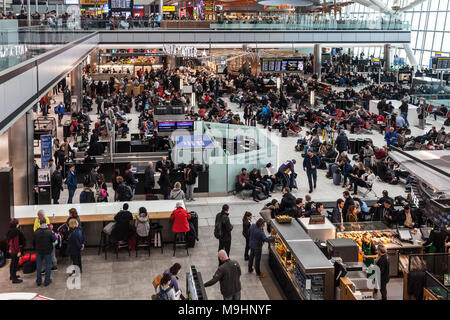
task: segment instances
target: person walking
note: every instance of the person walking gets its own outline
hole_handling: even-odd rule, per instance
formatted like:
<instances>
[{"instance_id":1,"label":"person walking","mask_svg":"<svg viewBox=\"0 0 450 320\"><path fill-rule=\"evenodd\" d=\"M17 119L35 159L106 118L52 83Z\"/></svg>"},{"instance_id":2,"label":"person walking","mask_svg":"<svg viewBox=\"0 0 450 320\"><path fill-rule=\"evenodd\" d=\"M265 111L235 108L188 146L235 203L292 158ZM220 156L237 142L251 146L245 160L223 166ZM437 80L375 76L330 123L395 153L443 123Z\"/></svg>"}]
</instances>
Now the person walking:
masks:
<instances>
[{"instance_id":1,"label":"person walking","mask_svg":"<svg viewBox=\"0 0 450 320\"><path fill-rule=\"evenodd\" d=\"M36 283L39 287L42 283L42 272L41 274L43 260L45 260L45 273L44 286L48 286L51 282L51 272L52 258L53 244L56 240L55 234L49 229L45 219L41 219L39 228L34 232L33 237L33 242L36 249Z\"/></svg>"},{"instance_id":2,"label":"person walking","mask_svg":"<svg viewBox=\"0 0 450 320\"><path fill-rule=\"evenodd\" d=\"M349 143L348 138L342 129L341 128L339 135L336 140L335 143L336 149L339 153L340 154L343 152L348 150L348 145Z\"/></svg>"},{"instance_id":3,"label":"person walking","mask_svg":"<svg viewBox=\"0 0 450 320\"><path fill-rule=\"evenodd\" d=\"M224 300L241 300L241 281L240 283L241 269L239 264L237 261L229 259L229 258L225 250L220 250L218 253L218 257L221 262L212 279L204 283L204 287L208 287L213 285L218 282L220 282L220 290Z\"/></svg>"},{"instance_id":4,"label":"person walking","mask_svg":"<svg viewBox=\"0 0 450 320\"><path fill-rule=\"evenodd\" d=\"M155 173L153 167L153 163L150 161L149 160L147 168L145 170L145 187L144 185L146 195L149 196L149 195L153 195L153 189L155 185L155 179L154 175Z\"/></svg>"},{"instance_id":5,"label":"person walking","mask_svg":"<svg viewBox=\"0 0 450 320\"><path fill-rule=\"evenodd\" d=\"M242 233L245 239L246 243L245 249L244 252L244 257L245 261L248 261L249 259L249 249L250 251L249 242L249 231L251 224L252 215L251 212L246 211L243 217L243 229Z\"/></svg>"},{"instance_id":6,"label":"person walking","mask_svg":"<svg viewBox=\"0 0 450 320\"><path fill-rule=\"evenodd\" d=\"M19 221L13 218L10 222L9 227L6 238L8 244L9 252L11 257L10 272L10 279L14 285L23 282L17 274L19 259L25 243L25 239L23 234L19 227Z\"/></svg>"},{"instance_id":7,"label":"person walking","mask_svg":"<svg viewBox=\"0 0 450 320\"><path fill-rule=\"evenodd\" d=\"M261 278L265 277L265 274L261 272L260 267L260 262L262 253L262 249L264 242L274 242L274 237L267 237L264 232L264 226L265 222L263 218L259 218L255 224L251 225L249 230L249 234L250 242L249 240L250 251L250 255L248 263L248 269L249 273L253 272L253 263L254 263L257 276Z\"/></svg>"},{"instance_id":8,"label":"person walking","mask_svg":"<svg viewBox=\"0 0 450 320\"><path fill-rule=\"evenodd\" d=\"M308 179L309 187L309 193L313 193L313 188L315 189L317 185L317 168L320 164L320 160L318 156L313 153L312 149L309 149L305 158L303 162L303 167L304 171L306 171ZM314 185L313 187L313 183L314 181Z\"/></svg>"},{"instance_id":9,"label":"person walking","mask_svg":"<svg viewBox=\"0 0 450 320\"><path fill-rule=\"evenodd\" d=\"M389 274L389 261L387 257L387 251L386 247L382 244L381 244L377 246L378 255L375 261L375 265L377 265L380 269L380 291L382 298L382 300L387 300L387 291L386 287L389 280L390 275Z\"/></svg>"},{"instance_id":10,"label":"person walking","mask_svg":"<svg viewBox=\"0 0 450 320\"><path fill-rule=\"evenodd\" d=\"M227 204L223 204L221 212L216 215L215 224L214 235L219 241L219 246L218 250L224 250L229 257L230 252L231 242L232 236L231 238L231 233L233 226L230 221L229 216L229 207ZM219 265L221 262L219 258Z\"/></svg>"},{"instance_id":11,"label":"person walking","mask_svg":"<svg viewBox=\"0 0 450 320\"><path fill-rule=\"evenodd\" d=\"M67 172L66 183L68 187L68 191L69 195L68 200L68 204L71 204L72 202L75 191L77 188L77 182L75 170L75 165L71 164L69 167L69 169Z\"/></svg>"},{"instance_id":12,"label":"person walking","mask_svg":"<svg viewBox=\"0 0 450 320\"><path fill-rule=\"evenodd\" d=\"M80 273L82 273L81 252L84 248L85 244L85 240L83 232L79 225L78 221L75 219L71 219L69 222L69 233L68 237L67 242L66 254L70 256L72 261L73 265L78 266L80 270Z\"/></svg>"},{"instance_id":13,"label":"person walking","mask_svg":"<svg viewBox=\"0 0 450 320\"><path fill-rule=\"evenodd\" d=\"M63 191L63 180L61 170L62 172L62 167L61 165L57 165L56 169L51 176L51 189L53 201L53 204L59 204L59 200L61 191Z\"/></svg>"},{"instance_id":14,"label":"person walking","mask_svg":"<svg viewBox=\"0 0 450 320\"><path fill-rule=\"evenodd\" d=\"M410 125L407 118L408 116L409 106L407 101L403 100L402 99L402 103L399 109L400 109L401 114L406 123L406 126L409 127Z\"/></svg>"}]
</instances>

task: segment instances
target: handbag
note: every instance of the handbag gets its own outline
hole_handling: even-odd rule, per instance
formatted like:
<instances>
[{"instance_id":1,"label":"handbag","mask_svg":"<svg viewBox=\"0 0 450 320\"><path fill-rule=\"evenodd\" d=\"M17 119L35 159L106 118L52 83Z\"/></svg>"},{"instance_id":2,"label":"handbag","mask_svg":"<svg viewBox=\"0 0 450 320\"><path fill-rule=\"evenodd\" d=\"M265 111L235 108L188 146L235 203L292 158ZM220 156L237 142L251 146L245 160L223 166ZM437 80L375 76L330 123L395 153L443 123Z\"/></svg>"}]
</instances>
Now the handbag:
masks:
<instances>
[{"instance_id":1,"label":"handbag","mask_svg":"<svg viewBox=\"0 0 450 320\"><path fill-rule=\"evenodd\" d=\"M103 229L103 232L108 235L111 235L112 231L113 230L116 223L117 222L112 222L108 223Z\"/></svg>"}]
</instances>

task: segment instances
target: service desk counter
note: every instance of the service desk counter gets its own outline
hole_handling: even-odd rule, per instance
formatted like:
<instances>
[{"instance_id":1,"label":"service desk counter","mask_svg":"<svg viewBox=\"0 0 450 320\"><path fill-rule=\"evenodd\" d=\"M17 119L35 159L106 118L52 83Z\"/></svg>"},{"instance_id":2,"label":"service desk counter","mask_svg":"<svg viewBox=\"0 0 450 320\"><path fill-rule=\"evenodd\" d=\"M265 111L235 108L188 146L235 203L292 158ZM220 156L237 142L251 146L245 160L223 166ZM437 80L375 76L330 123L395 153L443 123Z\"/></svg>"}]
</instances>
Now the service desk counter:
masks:
<instances>
[{"instance_id":1,"label":"service desk counter","mask_svg":"<svg viewBox=\"0 0 450 320\"><path fill-rule=\"evenodd\" d=\"M269 246L269 264L273 273L280 284L287 298L293 300L334 300L334 267L299 224L293 221L289 224L280 224L276 220L272 220L272 235L275 239L275 242Z\"/></svg>"},{"instance_id":2,"label":"service desk counter","mask_svg":"<svg viewBox=\"0 0 450 320\"><path fill-rule=\"evenodd\" d=\"M107 202L97 203L42 205L20 206L14 206L14 218L17 218L24 231L28 246L32 246L31 242L33 230L33 225L39 210L43 210L45 214L56 228L60 225L66 222L71 208L75 208L79 215L86 238L86 244L89 246L95 246L99 245L101 232L104 226L109 222L114 221L114 217L123 207L124 203L128 203L130 212L134 215L138 213L140 207L145 207L152 222L159 222L163 227L163 238L165 243L173 239L171 228L170 216L176 205L180 200L156 200L154 201ZM182 201L183 207L185 207L184 202Z\"/></svg>"},{"instance_id":3,"label":"service desk counter","mask_svg":"<svg viewBox=\"0 0 450 320\"><path fill-rule=\"evenodd\" d=\"M380 221L373 221L371 222L366 222L344 223L343 227L339 224L335 224L337 233L336 234L336 238L349 238L355 240L361 248L363 235L367 234L374 244L383 243L388 251L388 257L390 261L390 276L394 277L399 275L408 266L407 257L408 254L417 253L423 253L424 248L421 242L425 240L422 235L421 229L428 232L432 229L427 227L410 229L411 241L402 241L399 237L398 230L390 228ZM360 255L359 260L362 261L362 256Z\"/></svg>"}]
</instances>

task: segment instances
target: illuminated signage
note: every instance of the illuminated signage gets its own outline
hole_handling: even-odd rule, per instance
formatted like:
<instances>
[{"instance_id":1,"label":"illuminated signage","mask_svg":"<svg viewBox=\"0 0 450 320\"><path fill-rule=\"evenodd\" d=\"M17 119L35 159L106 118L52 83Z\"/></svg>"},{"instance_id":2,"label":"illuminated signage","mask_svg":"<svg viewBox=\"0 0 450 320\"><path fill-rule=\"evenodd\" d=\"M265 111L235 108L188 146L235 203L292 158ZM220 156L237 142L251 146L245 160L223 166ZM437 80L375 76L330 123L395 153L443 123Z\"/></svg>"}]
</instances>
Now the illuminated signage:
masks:
<instances>
[{"instance_id":1,"label":"illuminated signage","mask_svg":"<svg viewBox=\"0 0 450 320\"><path fill-rule=\"evenodd\" d=\"M81 5L94 5L92 6L98 5L102 6L106 4L108 4L108 0L81 0Z\"/></svg>"},{"instance_id":2,"label":"illuminated signage","mask_svg":"<svg viewBox=\"0 0 450 320\"><path fill-rule=\"evenodd\" d=\"M193 47L186 46L168 45L164 45L163 48L163 52L167 54L178 56L187 57L192 57L196 58L197 56L197 48Z\"/></svg>"},{"instance_id":3,"label":"illuminated signage","mask_svg":"<svg viewBox=\"0 0 450 320\"><path fill-rule=\"evenodd\" d=\"M0 58L14 57L18 57L24 55L28 50L26 46L24 45L0 45Z\"/></svg>"},{"instance_id":4,"label":"illuminated signage","mask_svg":"<svg viewBox=\"0 0 450 320\"><path fill-rule=\"evenodd\" d=\"M174 12L175 10L175 6L163 6L163 12Z\"/></svg>"}]
</instances>

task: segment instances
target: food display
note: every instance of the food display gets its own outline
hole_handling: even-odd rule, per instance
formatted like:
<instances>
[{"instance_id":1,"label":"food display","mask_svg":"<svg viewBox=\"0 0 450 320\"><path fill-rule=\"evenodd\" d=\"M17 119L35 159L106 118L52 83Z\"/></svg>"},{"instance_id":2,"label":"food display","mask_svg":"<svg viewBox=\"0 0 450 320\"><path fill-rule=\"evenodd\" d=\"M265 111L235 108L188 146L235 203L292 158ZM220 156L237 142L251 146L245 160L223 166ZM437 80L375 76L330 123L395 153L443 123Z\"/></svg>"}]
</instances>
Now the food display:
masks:
<instances>
[{"instance_id":1,"label":"food display","mask_svg":"<svg viewBox=\"0 0 450 320\"><path fill-rule=\"evenodd\" d=\"M291 223L292 219L292 217L287 215L277 215L279 216L275 216L276 221L279 223Z\"/></svg>"},{"instance_id":2,"label":"food display","mask_svg":"<svg viewBox=\"0 0 450 320\"><path fill-rule=\"evenodd\" d=\"M271 234L275 241L269 246L269 265L283 289L285 294L288 299L299 300L330 300L334 298L334 268L327 258L320 250L314 242L295 219L285 219L288 220L295 220L290 224L285 224L274 219Z\"/></svg>"},{"instance_id":3,"label":"food display","mask_svg":"<svg viewBox=\"0 0 450 320\"><path fill-rule=\"evenodd\" d=\"M338 233L336 237L338 238L342 238L351 239L355 240L358 244L360 247L362 244L363 239L366 235L374 244L386 244L391 243L394 239L394 235L392 232L388 231L353 231L349 232L342 232Z\"/></svg>"}]
</instances>

